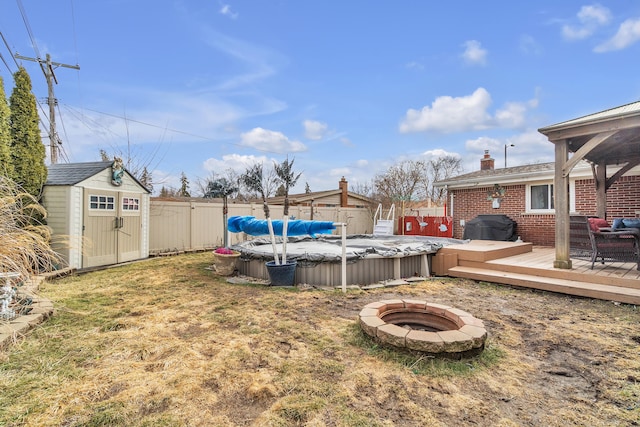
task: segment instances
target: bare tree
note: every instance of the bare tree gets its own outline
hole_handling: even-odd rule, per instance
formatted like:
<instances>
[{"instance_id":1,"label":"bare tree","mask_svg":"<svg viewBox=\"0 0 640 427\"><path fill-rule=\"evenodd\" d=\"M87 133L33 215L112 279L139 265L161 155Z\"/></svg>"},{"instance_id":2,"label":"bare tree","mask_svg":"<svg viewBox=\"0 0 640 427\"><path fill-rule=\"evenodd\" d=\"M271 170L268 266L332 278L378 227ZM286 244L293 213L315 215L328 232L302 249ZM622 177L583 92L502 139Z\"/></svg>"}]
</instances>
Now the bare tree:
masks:
<instances>
[{"instance_id":1,"label":"bare tree","mask_svg":"<svg viewBox=\"0 0 640 427\"><path fill-rule=\"evenodd\" d=\"M433 183L442 180L450 178L462 172L463 168L462 167L461 160L458 156L450 155L446 155L430 160L429 165L430 182L431 186L428 194L432 201L441 207L445 203L446 191L443 187L437 188L433 187Z\"/></svg>"},{"instance_id":2,"label":"bare tree","mask_svg":"<svg viewBox=\"0 0 640 427\"><path fill-rule=\"evenodd\" d=\"M373 180L366 182L358 182L350 183L350 191L351 191L357 194L371 198L375 198L375 185Z\"/></svg>"},{"instance_id":3,"label":"bare tree","mask_svg":"<svg viewBox=\"0 0 640 427\"><path fill-rule=\"evenodd\" d=\"M391 204L397 201L425 200L427 194L427 190L429 187L428 166L425 161L407 160L391 166L386 172L376 175L374 179L374 184L376 191L379 195L383 204Z\"/></svg>"},{"instance_id":4,"label":"bare tree","mask_svg":"<svg viewBox=\"0 0 640 427\"><path fill-rule=\"evenodd\" d=\"M275 195L279 184L278 177L275 169L271 168L265 172L263 179L264 191L267 198Z\"/></svg>"}]
</instances>

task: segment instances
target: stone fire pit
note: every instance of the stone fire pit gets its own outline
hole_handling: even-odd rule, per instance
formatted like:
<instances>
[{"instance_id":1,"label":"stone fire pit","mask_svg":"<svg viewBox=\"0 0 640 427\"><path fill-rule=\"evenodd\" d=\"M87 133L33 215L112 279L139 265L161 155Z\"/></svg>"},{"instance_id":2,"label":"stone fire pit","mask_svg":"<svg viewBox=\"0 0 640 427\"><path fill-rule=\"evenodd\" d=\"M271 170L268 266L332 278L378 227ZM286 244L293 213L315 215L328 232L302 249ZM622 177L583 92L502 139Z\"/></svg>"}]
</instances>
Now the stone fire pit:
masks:
<instances>
[{"instance_id":1,"label":"stone fire pit","mask_svg":"<svg viewBox=\"0 0 640 427\"><path fill-rule=\"evenodd\" d=\"M398 299L375 302L366 305L359 314L359 324L364 332L382 344L398 348L418 351L436 355L459 357L479 354L484 348L487 332L482 321L474 317L470 313L448 306L420 300L402 300Z\"/></svg>"}]
</instances>

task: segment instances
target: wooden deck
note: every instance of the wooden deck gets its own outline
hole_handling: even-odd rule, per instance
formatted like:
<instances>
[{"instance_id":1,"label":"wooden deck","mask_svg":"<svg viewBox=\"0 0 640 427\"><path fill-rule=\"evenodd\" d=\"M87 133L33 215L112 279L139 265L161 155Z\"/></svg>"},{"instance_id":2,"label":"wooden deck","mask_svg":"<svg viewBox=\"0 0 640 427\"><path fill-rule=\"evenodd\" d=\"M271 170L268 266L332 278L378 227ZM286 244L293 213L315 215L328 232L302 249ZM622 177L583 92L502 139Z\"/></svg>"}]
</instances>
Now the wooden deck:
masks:
<instances>
[{"instance_id":1,"label":"wooden deck","mask_svg":"<svg viewBox=\"0 0 640 427\"><path fill-rule=\"evenodd\" d=\"M567 294L640 305L640 274L635 263L596 263L592 271L590 261L576 259L572 259L573 269L558 269L553 267L556 249L547 247L535 247L529 243L503 242L475 240L467 244L448 246L438 251L433 261L433 270L436 274L537 289Z\"/></svg>"}]
</instances>

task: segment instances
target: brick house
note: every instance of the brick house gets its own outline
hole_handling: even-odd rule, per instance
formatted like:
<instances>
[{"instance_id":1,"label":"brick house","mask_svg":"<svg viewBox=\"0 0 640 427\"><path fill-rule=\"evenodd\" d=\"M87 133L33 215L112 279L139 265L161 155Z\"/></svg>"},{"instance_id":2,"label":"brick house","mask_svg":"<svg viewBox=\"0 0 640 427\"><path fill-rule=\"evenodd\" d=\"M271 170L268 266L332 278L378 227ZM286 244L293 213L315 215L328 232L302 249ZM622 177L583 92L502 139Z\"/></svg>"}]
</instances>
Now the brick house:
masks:
<instances>
[{"instance_id":1,"label":"brick house","mask_svg":"<svg viewBox=\"0 0 640 427\"><path fill-rule=\"evenodd\" d=\"M554 246L555 231L554 186L554 162L495 169L494 160L487 150L480 162L480 170L437 182L433 186L446 188L448 195L449 213L453 218L453 238L462 238L465 223L479 215L490 214L506 215L517 223L517 233L524 241L543 246ZM609 221L616 217L633 217L640 216L640 168L635 168L617 180L607 191L607 205L606 210ZM592 169L589 163L582 161L573 169L569 183L570 212L588 215L597 215L595 185ZM491 195L496 195L499 201L495 204ZM615 173L617 169L611 167L611 173ZM495 194L497 188L499 193Z\"/></svg>"}]
</instances>

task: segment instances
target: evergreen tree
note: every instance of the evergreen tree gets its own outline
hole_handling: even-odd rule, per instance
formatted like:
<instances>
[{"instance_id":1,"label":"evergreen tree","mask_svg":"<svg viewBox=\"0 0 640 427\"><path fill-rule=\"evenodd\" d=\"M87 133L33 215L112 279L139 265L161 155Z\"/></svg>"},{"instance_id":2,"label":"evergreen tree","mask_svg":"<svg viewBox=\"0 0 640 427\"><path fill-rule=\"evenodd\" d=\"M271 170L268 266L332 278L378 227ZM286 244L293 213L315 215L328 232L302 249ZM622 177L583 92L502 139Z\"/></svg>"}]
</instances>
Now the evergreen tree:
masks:
<instances>
[{"instance_id":1,"label":"evergreen tree","mask_svg":"<svg viewBox=\"0 0 640 427\"><path fill-rule=\"evenodd\" d=\"M47 169L45 164L46 152L40 137L39 122L36 99L32 92L32 87L30 77L24 68L20 67L14 75L15 85L9 100L10 110L11 161L15 167L11 178L27 192L38 198L47 177Z\"/></svg>"},{"instance_id":2,"label":"evergreen tree","mask_svg":"<svg viewBox=\"0 0 640 427\"><path fill-rule=\"evenodd\" d=\"M305 193L307 194L311 193L311 190L308 182L306 182L305 185Z\"/></svg>"},{"instance_id":3,"label":"evergreen tree","mask_svg":"<svg viewBox=\"0 0 640 427\"><path fill-rule=\"evenodd\" d=\"M13 165L11 161L11 156L10 152L11 144L10 119L10 110L8 105L4 88L4 81L0 75L0 175L7 177L13 176Z\"/></svg>"},{"instance_id":4,"label":"evergreen tree","mask_svg":"<svg viewBox=\"0 0 640 427\"><path fill-rule=\"evenodd\" d=\"M180 180L181 184L181 186L179 190L178 195L182 197L191 197L189 190L189 182L184 172L182 172Z\"/></svg>"},{"instance_id":5,"label":"evergreen tree","mask_svg":"<svg viewBox=\"0 0 640 427\"><path fill-rule=\"evenodd\" d=\"M140 183L147 189L151 192L153 192L153 187L152 176L150 172L148 170L146 166L144 166L139 179Z\"/></svg>"}]
</instances>

